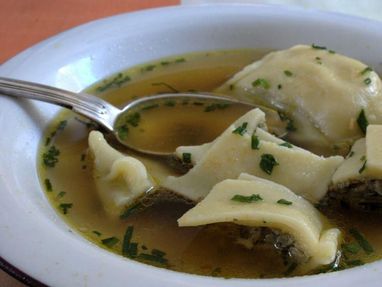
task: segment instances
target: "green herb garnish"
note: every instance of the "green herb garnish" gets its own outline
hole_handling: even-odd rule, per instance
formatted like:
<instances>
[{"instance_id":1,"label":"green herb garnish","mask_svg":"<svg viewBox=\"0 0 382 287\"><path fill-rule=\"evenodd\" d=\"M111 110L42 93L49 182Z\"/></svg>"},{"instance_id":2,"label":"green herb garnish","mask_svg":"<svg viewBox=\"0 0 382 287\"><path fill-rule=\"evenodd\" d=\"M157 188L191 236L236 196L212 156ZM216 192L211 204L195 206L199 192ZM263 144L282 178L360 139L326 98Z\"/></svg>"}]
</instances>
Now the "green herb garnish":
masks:
<instances>
[{"instance_id":1,"label":"green herb garnish","mask_svg":"<svg viewBox=\"0 0 382 287\"><path fill-rule=\"evenodd\" d=\"M141 70L144 71L150 71L155 70L153 69L157 66L152 64L150 65L148 65L142 68Z\"/></svg>"},{"instance_id":2,"label":"green herb garnish","mask_svg":"<svg viewBox=\"0 0 382 287\"><path fill-rule=\"evenodd\" d=\"M58 193L56 197L57 197L57 199L63 198L65 196L66 192L62 191Z\"/></svg>"},{"instance_id":3,"label":"green herb garnish","mask_svg":"<svg viewBox=\"0 0 382 287\"><path fill-rule=\"evenodd\" d=\"M259 149L260 142L258 138L255 134L252 134L251 139L251 147L252 149L257 150Z\"/></svg>"},{"instance_id":4,"label":"green herb garnish","mask_svg":"<svg viewBox=\"0 0 382 287\"><path fill-rule=\"evenodd\" d=\"M277 87L280 91L282 89L282 85L280 84L279 83Z\"/></svg>"},{"instance_id":5,"label":"green herb garnish","mask_svg":"<svg viewBox=\"0 0 382 287\"><path fill-rule=\"evenodd\" d=\"M169 100L165 101L164 105L168 107L174 107L176 104L177 103L173 100Z\"/></svg>"},{"instance_id":6,"label":"green herb garnish","mask_svg":"<svg viewBox=\"0 0 382 287\"><path fill-rule=\"evenodd\" d=\"M168 61L162 61L159 63L163 66L169 65L171 63Z\"/></svg>"},{"instance_id":7,"label":"green herb garnish","mask_svg":"<svg viewBox=\"0 0 382 287\"><path fill-rule=\"evenodd\" d=\"M363 81L365 85L370 85L372 81L370 78L365 78L367 79L363 79L365 80Z\"/></svg>"},{"instance_id":8,"label":"green herb garnish","mask_svg":"<svg viewBox=\"0 0 382 287\"><path fill-rule=\"evenodd\" d=\"M150 85L155 86L163 86L167 88L173 92L175 93L179 93L179 90L178 90L169 84L164 82L156 82L158 83L153 83Z\"/></svg>"},{"instance_id":9,"label":"green herb garnish","mask_svg":"<svg viewBox=\"0 0 382 287\"><path fill-rule=\"evenodd\" d=\"M367 241L363 234L358 231L357 229L353 228L352 227L349 231L349 232L354 238L358 243L363 250L364 250L366 254L370 254L374 252L374 250L370 243Z\"/></svg>"},{"instance_id":10,"label":"green herb garnish","mask_svg":"<svg viewBox=\"0 0 382 287\"><path fill-rule=\"evenodd\" d=\"M234 85L232 84L229 85L229 90L233 91L232 90L234 89Z\"/></svg>"},{"instance_id":11,"label":"green herb garnish","mask_svg":"<svg viewBox=\"0 0 382 287\"><path fill-rule=\"evenodd\" d=\"M120 215L120 219L126 219L137 212L143 209L145 207L142 205L143 204L139 202L125 209L123 213Z\"/></svg>"},{"instance_id":12,"label":"green herb garnish","mask_svg":"<svg viewBox=\"0 0 382 287\"><path fill-rule=\"evenodd\" d=\"M177 60L176 58L174 62L177 63L185 62L187 60L184 58L177 58Z\"/></svg>"},{"instance_id":13,"label":"green herb garnish","mask_svg":"<svg viewBox=\"0 0 382 287\"><path fill-rule=\"evenodd\" d=\"M329 50L327 51L331 54L335 54L337 53L333 50Z\"/></svg>"},{"instance_id":14,"label":"green herb garnish","mask_svg":"<svg viewBox=\"0 0 382 287\"><path fill-rule=\"evenodd\" d=\"M141 253L140 253L137 258L140 259L147 261L149 261L153 263L158 263L162 265L163 265L167 264L168 260L162 256L158 256L153 254Z\"/></svg>"},{"instance_id":15,"label":"green herb garnish","mask_svg":"<svg viewBox=\"0 0 382 287\"><path fill-rule=\"evenodd\" d=\"M342 245L342 249L347 252L353 254L357 254L361 248L358 244L354 243L347 243Z\"/></svg>"},{"instance_id":16,"label":"green herb garnish","mask_svg":"<svg viewBox=\"0 0 382 287\"><path fill-rule=\"evenodd\" d=\"M67 214L69 209L72 208L73 204L71 203L62 203L57 207L59 207L64 215L66 215Z\"/></svg>"},{"instance_id":17,"label":"green herb garnish","mask_svg":"<svg viewBox=\"0 0 382 287\"><path fill-rule=\"evenodd\" d=\"M101 236L102 235L99 231L95 230L94 230L91 232L98 236Z\"/></svg>"},{"instance_id":18,"label":"green herb garnish","mask_svg":"<svg viewBox=\"0 0 382 287\"><path fill-rule=\"evenodd\" d=\"M293 73L292 72L288 70L284 70L284 74L289 77L293 76Z\"/></svg>"},{"instance_id":19,"label":"green herb garnish","mask_svg":"<svg viewBox=\"0 0 382 287\"><path fill-rule=\"evenodd\" d=\"M191 153L183 153L182 156L182 161L185 163L190 164L192 162L191 159L192 156Z\"/></svg>"},{"instance_id":20,"label":"green herb garnish","mask_svg":"<svg viewBox=\"0 0 382 287\"><path fill-rule=\"evenodd\" d=\"M119 137L122 141L126 140L128 135L129 129L127 126L128 125L122 125L117 128L117 132Z\"/></svg>"},{"instance_id":21,"label":"green herb garnish","mask_svg":"<svg viewBox=\"0 0 382 287\"><path fill-rule=\"evenodd\" d=\"M248 203L255 202L263 200L261 196L258 194L253 194L249 196L247 196L236 194L230 199L233 201L243 202Z\"/></svg>"},{"instance_id":22,"label":"green herb garnish","mask_svg":"<svg viewBox=\"0 0 382 287\"><path fill-rule=\"evenodd\" d=\"M126 119L126 123L130 124L131 126L136 127L138 126L141 118L140 113L137 112L127 115Z\"/></svg>"},{"instance_id":23,"label":"green herb garnish","mask_svg":"<svg viewBox=\"0 0 382 287\"><path fill-rule=\"evenodd\" d=\"M52 146L46 151L48 152L43 153L42 158L43 156L43 164L47 167L53 167L57 164L58 160L58 156L60 155L60 151L54 146Z\"/></svg>"},{"instance_id":24,"label":"green herb garnish","mask_svg":"<svg viewBox=\"0 0 382 287\"><path fill-rule=\"evenodd\" d=\"M327 47L323 46L315 45L317 44L313 44L310 46L314 49L323 50L327 50Z\"/></svg>"},{"instance_id":25,"label":"green herb garnish","mask_svg":"<svg viewBox=\"0 0 382 287\"><path fill-rule=\"evenodd\" d=\"M291 205L294 204L290 201L284 199L280 199L276 202L279 204L287 205Z\"/></svg>"},{"instance_id":26,"label":"green herb garnish","mask_svg":"<svg viewBox=\"0 0 382 287\"><path fill-rule=\"evenodd\" d=\"M44 180L45 187L47 192L49 192L53 191L52 185L50 180L47 178Z\"/></svg>"},{"instance_id":27,"label":"green herb garnish","mask_svg":"<svg viewBox=\"0 0 382 287\"><path fill-rule=\"evenodd\" d=\"M253 87L257 87L259 86L267 90L268 89L270 88L270 85L268 81L264 79L260 78L259 78L255 80L252 84Z\"/></svg>"},{"instance_id":28,"label":"green herb garnish","mask_svg":"<svg viewBox=\"0 0 382 287\"><path fill-rule=\"evenodd\" d=\"M115 237L111 237L101 240L101 243L109 248L111 248L119 242L119 239Z\"/></svg>"},{"instance_id":29,"label":"green herb garnish","mask_svg":"<svg viewBox=\"0 0 382 287\"><path fill-rule=\"evenodd\" d=\"M293 148L293 145L287 142L285 142L278 145L281 146L289 148Z\"/></svg>"},{"instance_id":30,"label":"green herb garnish","mask_svg":"<svg viewBox=\"0 0 382 287\"><path fill-rule=\"evenodd\" d=\"M159 104L151 104L153 105L148 105L144 107L141 108L142 111L147 110L153 109L154 108L158 108L159 106Z\"/></svg>"},{"instance_id":31,"label":"green herb garnish","mask_svg":"<svg viewBox=\"0 0 382 287\"><path fill-rule=\"evenodd\" d=\"M124 76L122 73L118 73L116 76L109 81L107 80L102 83L104 83L103 86L101 86L97 87L96 91L99 92L103 92L108 89L114 87L119 87L123 84L131 80L131 78L127 75Z\"/></svg>"},{"instance_id":32,"label":"green herb garnish","mask_svg":"<svg viewBox=\"0 0 382 287\"><path fill-rule=\"evenodd\" d=\"M360 75L364 75L372 71L373 71L371 67L367 67L361 71L360 74Z\"/></svg>"},{"instance_id":33,"label":"green herb garnish","mask_svg":"<svg viewBox=\"0 0 382 287\"><path fill-rule=\"evenodd\" d=\"M219 109L222 110L220 109L225 109L230 106L230 104L224 103L214 103L205 107L204 112L209 112L214 111Z\"/></svg>"},{"instance_id":34,"label":"green herb garnish","mask_svg":"<svg viewBox=\"0 0 382 287\"><path fill-rule=\"evenodd\" d=\"M369 124L368 120L367 119L366 115L363 109L362 109L358 116L357 121L357 123L359 127L364 134L366 134L367 127Z\"/></svg>"},{"instance_id":35,"label":"green herb garnish","mask_svg":"<svg viewBox=\"0 0 382 287\"><path fill-rule=\"evenodd\" d=\"M242 123L242 125L236 128L232 133L236 134L240 134L238 135L243 136L246 132L247 130L246 129L248 124L249 123L246 122Z\"/></svg>"},{"instance_id":36,"label":"green herb garnish","mask_svg":"<svg viewBox=\"0 0 382 287\"><path fill-rule=\"evenodd\" d=\"M123 256L132 257L132 255L134 252L136 256L134 244L132 247L131 245L132 242L131 242L134 230L134 227L129 225L125 233L122 245L122 254Z\"/></svg>"},{"instance_id":37,"label":"green herb garnish","mask_svg":"<svg viewBox=\"0 0 382 287\"><path fill-rule=\"evenodd\" d=\"M367 160L365 160L362 166L359 170L359 174L361 174L366 168L366 166Z\"/></svg>"},{"instance_id":38,"label":"green herb garnish","mask_svg":"<svg viewBox=\"0 0 382 287\"><path fill-rule=\"evenodd\" d=\"M271 175L274 167L280 164L276 161L276 160L273 155L269 154L264 154L262 155L261 156L260 167L263 171L269 175Z\"/></svg>"}]
</instances>

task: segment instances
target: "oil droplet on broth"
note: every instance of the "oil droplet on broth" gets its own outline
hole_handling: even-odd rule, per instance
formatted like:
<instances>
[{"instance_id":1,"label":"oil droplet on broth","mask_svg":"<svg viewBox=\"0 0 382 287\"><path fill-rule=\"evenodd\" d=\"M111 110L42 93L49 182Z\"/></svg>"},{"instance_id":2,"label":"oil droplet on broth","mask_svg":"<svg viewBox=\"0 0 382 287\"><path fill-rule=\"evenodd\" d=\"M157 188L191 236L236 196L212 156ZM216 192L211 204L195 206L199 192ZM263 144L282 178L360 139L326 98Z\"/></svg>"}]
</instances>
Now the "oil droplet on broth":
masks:
<instances>
[{"instance_id":1,"label":"oil droplet on broth","mask_svg":"<svg viewBox=\"0 0 382 287\"><path fill-rule=\"evenodd\" d=\"M124 128L117 128L117 131L123 131L119 134L121 139L131 146L146 150L158 152L174 152L178 146L191 145L198 145L212 141L218 136L236 119L252 108L241 104L223 104L206 101L202 102L169 102L141 108L137 111L130 111L117 125Z\"/></svg>"}]
</instances>

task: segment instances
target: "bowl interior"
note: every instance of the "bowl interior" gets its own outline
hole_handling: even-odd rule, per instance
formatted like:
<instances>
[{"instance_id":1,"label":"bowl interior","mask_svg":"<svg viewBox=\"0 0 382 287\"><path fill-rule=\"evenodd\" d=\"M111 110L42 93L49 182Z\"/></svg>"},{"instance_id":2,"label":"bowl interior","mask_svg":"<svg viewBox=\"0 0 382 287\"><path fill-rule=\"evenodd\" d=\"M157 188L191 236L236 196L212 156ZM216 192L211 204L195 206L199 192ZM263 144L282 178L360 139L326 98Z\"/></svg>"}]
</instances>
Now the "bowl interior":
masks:
<instances>
[{"instance_id":1,"label":"bowl interior","mask_svg":"<svg viewBox=\"0 0 382 287\"><path fill-rule=\"evenodd\" d=\"M12 77L47 84L74 91L79 91L107 76L137 64L167 56L196 51L243 48L259 48L284 49L296 44L318 44L363 61L381 74L382 24L366 20L334 14L258 5L221 5L212 7L206 6L166 8L121 15L89 23L49 39L25 51L0 67L0 76ZM36 171L37 150L41 135L47 124L57 112L58 108L43 103L0 97L0 121L4 140L0 141L0 256L33 277L49 285L60 286L105 286L113 282L113 286L122 286L128 282L134 282L135 286L146 286L154 283L160 286L178 286L186 284L190 286L232 286L233 282L239 286L279 286L281 280L225 280L178 273L148 266L119 257L97 247L73 232L54 212L41 190ZM313 286L334 286L340 284L356 285L360 282L367 282L369 286L377 286L373 280L382 274L381 261L338 273L297 278L283 279L283 286L304 286L309 283Z\"/></svg>"}]
</instances>

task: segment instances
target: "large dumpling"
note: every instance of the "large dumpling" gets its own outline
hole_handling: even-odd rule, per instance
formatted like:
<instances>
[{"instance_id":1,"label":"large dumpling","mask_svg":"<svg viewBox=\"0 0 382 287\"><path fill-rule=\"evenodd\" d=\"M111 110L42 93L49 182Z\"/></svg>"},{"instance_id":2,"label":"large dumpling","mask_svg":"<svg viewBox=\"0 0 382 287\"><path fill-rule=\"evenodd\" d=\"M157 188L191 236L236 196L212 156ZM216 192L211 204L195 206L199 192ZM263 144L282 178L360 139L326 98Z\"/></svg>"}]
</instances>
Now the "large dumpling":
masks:
<instances>
[{"instance_id":1,"label":"large dumpling","mask_svg":"<svg viewBox=\"0 0 382 287\"><path fill-rule=\"evenodd\" d=\"M364 64L356 60L328 50L324 47L299 45L289 49L270 53L261 60L253 63L246 67L217 90L218 93L230 94L243 100L273 107L283 112L282 117L291 123L289 136L290 140L300 145L325 154L330 153L347 152L353 142L362 136L364 131L363 122L382 123L382 86L381 81L377 74Z\"/></svg>"},{"instance_id":2,"label":"large dumpling","mask_svg":"<svg viewBox=\"0 0 382 287\"><path fill-rule=\"evenodd\" d=\"M93 175L95 179L96 187L104 208L107 213L112 216L120 216L126 208L140 196L150 189L153 185L149 177L145 167L140 161L132 157L124 155L110 146L106 141L101 133L97 131L92 131L89 135L88 139L90 150L94 159Z\"/></svg>"},{"instance_id":3,"label":"large dumpling","mask_svg":"<svg viewBox=\"0 0 382 287\"><path fill-rule=\"evenodd\" d=\"M199 147L181 147L176 151L181 159L186 153L195 166L184 175L179 177L169 176L162 185L166 188L172 190L194 201L198 201L205 197L215 184L225 179L232 179L236 178L243 172L265 178L284 185L300 195L313 202L317 202L325 195L332 176L338 166L344 160L340 155L327 158L318 156L308 151L292 145L270 134L260 127L265 127L265 120L264 113L259 109L253 109L240 118L210 144L206 144Z\"/></svg>"},{"instance_id":4,"label":"large dumpling","mask_svg":"<svg viewBox=\"0 0 382 287\"><path fill-rule=\"evenodd\" d=\"M340 231L327 225L327 221L310 203L287 188L273 182L246 174L242 174L238 179L225 180L215 185L207 196L193 208L188 211L178 220L179 226L194 226L225 222L232 222L239 225L254 227L266 227L278 230L293 237L295 242L288 246L296 248L304 254L299 259L303 265L303 269L310 269L322 265L331 263L335 258L340 236Z\"/></svg>"}]
</instances>

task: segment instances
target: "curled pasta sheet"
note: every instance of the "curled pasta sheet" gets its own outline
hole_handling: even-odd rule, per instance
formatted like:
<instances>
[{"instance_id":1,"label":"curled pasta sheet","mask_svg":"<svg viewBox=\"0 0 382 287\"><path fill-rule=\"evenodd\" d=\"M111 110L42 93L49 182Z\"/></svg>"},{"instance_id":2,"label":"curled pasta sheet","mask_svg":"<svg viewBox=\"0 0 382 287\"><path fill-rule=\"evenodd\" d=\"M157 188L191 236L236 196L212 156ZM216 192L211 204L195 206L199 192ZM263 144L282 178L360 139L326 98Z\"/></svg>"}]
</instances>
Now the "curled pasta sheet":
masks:
<instances>
[{"instance_id":1,"label":"curled pasta sheet","mask_svg":"<svg viewBox=\"0 0 382 287\"><path fill-rule=\"evenodd\" d=\"M360 139L355 142L348 156L335 173L332 180L333 184L346 184L357 181L360 181L364 179L382 179L382 148L381 144L382 138L382 125L368 125L367 130L366 137Z\"/></svg>"},{"instance_id":2,"label":"curled pasta sheet","mask_svg":"<svg viewBox=\"0 0 382 287\"><path fill-rule=\"evenodd\" d=\"M102 202L104 208L107 213L112 216L118 216L122 214L126 207L134 201L138 197L146 192L153 185L149 178L148 174L144 165L138 160L132 157L124 155L110 146L106 141L101 133L97 131L92 131L89 135L88 139L90 150L94 159L93 173L98 194Z\"/></svg>"},{"instance_id":3,"label":"curled pasta sheet","mask_svg":"<svg viewBox=\"0 0 382 287\"><path fill-rule=\"evenodd\" d=\"M336 153L340 150L347 152L354 141L363 135L357 124L357 119L362 109L370 123L382 123L382 85L379 76L364 64L358 61L323 48L303 45L299 45L288 49L270 53L260 60L249 65L220 87L215 92L233 95L241 99L269 106L284 112L293 120L296 130L290 133L290 139L301 146L325 150L323 154Z\"/></svg>"},{"instance_id":4,"label":"curled pasta sheet","mask_svg":"<svg viewBox=\"0 0 382 287\"><path fill-rule=\"evenodd\" d=\"M246 174L241 174L238 179L228 179L216 184L208 195L199 203L193 208L186 212L178 221L179 226L195 226L223 222L232 222L236 224L257 227L267 227L280 230L284 233L290 234L295 240L299 249L304 252L307 259L304 268L314 268L318 266L331 263L335 258L340 237L340 231L336 228L331 228L326 226L327 220L315 209L313 205L303 198L297 195L287 188L283 186L270 181ZM239 195L247 197L255 195L260 196L261 200L249 203L232 200L235 195ZM281 199L289 204L279 204Z\"/></svg>"},{"instance_id":5,"label":"curled pasta sheet","mask_svg":"<svg viewBox=\"0 0 382 287\"><path fill-rule=\"evenodd\" d=\"M301 148L289 144L265 131L260 127L265 127L264 113L259 109L253 109L236 121L214 141L208 145L203 145L199 148L194 146L189 148L185 147L178 148L178 156L185 152L190 153L195 162L195 166L184 175L179 177L170 176L164 182L163 186L197 202L205 197L215 184L225 179L235 179L243 172L265 178L286 186L298 194L313 202L317 202L325 195L332 176L338 166L344 159L340 156L326 158L318 156ZM264 155L271 155L277 163L273 167L272 171L267 173L262 166L262 159ZM245 130L242 135L235 132L240 127L247 123ZM259 141L256 149L252 147L254 136Z\"/></svg>"}]
</instances>

